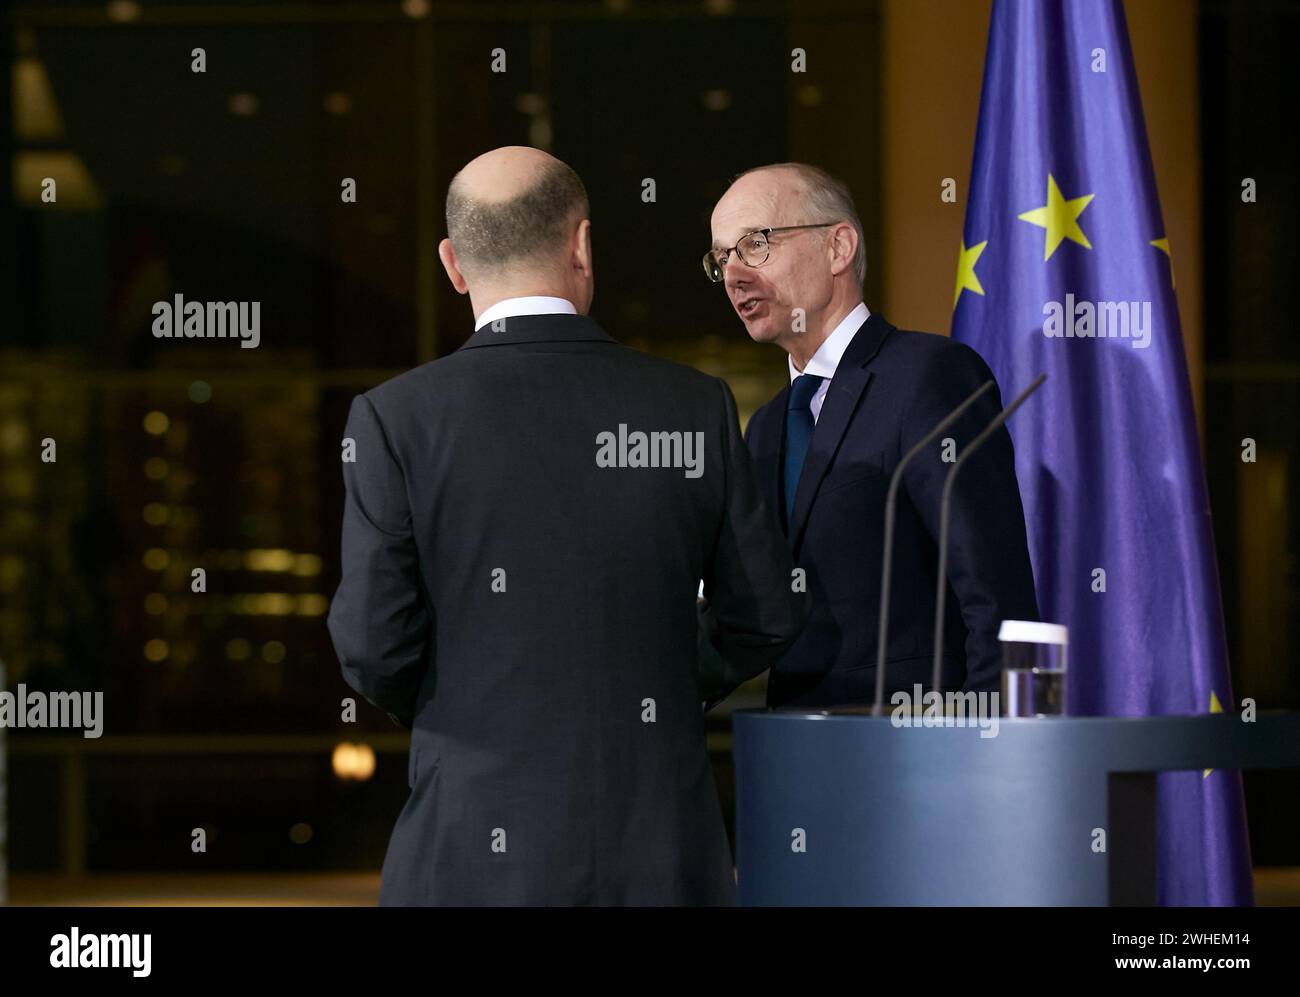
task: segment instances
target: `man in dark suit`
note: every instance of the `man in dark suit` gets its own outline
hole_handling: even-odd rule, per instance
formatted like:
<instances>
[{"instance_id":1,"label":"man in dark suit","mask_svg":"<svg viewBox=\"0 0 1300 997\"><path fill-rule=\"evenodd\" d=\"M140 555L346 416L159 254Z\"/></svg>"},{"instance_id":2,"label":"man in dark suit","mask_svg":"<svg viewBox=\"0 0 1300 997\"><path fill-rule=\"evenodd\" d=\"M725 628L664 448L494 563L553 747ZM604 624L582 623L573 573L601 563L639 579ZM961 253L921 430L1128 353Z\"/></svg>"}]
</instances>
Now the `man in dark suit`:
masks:
<instances>
[{"instance_id":1,"label":"man in dark suit","mask_svg":"<svg viewBox=\"0 0 1300 997\"><path fill-rule=\"evenodd\" d=\"M818 168L794 163L757 168L739 176L716 205L711 221L713 244L704 261L708 276L722 285L752 339L776 344L787 352L790 383L752 417L745 434L766 496L779 510L789 543L814 597L814 608L802 635L769 674L769 705L816 706L872 703L875 693L884 507L890 477L905 453L992 373L975 351L943 336L898 330L862 302L865 271L862 228L847 187ZM1002 618L1037 619L1037 608L1010 435L1002 428L964 465L956 486L951 516L942 676L945 690L990 691L999 688L1001 667L997 633ZM886 692L931 686L940 495L949 464L942 439L907 465L900 491L893 561ZM1002 407L993 389L946 433L959 452Z\"/></svg>"},{"instance_id":2,"label":"man in dark suit","mask_svg":"<svg viewBox=\"0 0 1300 997\"><path fill-rule=\"evenodd\" d=\"M408 799L393 831L382 874L380 904L726 904L735 899L732 865L706 746L701 702L766 669L798 634L808 597L792 590L793 561L755 480L731 393L717 378L621 347L587 316L594 286L586 190L570 168L536 149L504 148L483 155L462 169L449 187L441 260L457 291L470 294L477 329L459 351L394 378L354 400L345 433L356 459L346 463L341 581L327 620L345 680L412 733ZM718 616L717 651L698 657L696 598L701 579Z\"/></svg>"}]
</instances>

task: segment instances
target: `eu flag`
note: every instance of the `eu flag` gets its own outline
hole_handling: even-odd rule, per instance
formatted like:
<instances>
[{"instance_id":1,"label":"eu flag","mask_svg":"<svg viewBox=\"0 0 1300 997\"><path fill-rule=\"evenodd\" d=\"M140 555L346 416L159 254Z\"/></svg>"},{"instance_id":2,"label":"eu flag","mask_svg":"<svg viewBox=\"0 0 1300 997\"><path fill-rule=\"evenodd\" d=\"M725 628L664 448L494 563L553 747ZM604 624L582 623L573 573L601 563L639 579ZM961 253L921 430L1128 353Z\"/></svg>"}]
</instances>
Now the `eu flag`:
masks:
<instances>
[{"instance_id":1,"label":"eu flag","mask_svg":"<svg viewBox=\"0 0 1300 997\"><path fill-rule=\"evenodd\" d=\"M1006 396L1016 394L1043 370L1048 381L1010 421L1042 619L1069 625L1069 712L1099 715L1203 714L1233 708L1207 493L1173 284L1171 253L1160 209L1121 0L994 0L970 190L954 300L953 335L983 354ZM1240 773L1233 771L1163 773L1157 787L1158 900L1165 905L1250 905L1253 898Z\"/></svg>"}]
</instances>

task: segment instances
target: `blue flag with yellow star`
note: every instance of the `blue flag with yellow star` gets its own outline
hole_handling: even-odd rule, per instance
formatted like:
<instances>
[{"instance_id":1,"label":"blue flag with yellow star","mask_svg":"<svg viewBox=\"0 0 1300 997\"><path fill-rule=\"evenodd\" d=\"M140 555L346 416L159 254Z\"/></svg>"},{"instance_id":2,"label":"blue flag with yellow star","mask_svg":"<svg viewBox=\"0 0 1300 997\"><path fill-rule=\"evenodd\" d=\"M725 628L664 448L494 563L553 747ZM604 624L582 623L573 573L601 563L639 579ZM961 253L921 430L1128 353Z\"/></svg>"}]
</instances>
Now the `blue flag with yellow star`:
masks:
<instances>
[{"instance_id":1,"label":"blue flag with yellow star","mask_svg":"<svg viewBox=\"0 0 1300 997\"><path fill-rule=\"evenodd\" d=\"M1004 397L1012 397L1044 370L1048 381L1010 421L1042 619L1069 626L1068 712L1097 715L1202 714L1233 706L1204 472L1175 297L1170 249L1162 220L1121 0L994 0L970 193L958 264L952 335L980 352L996 375ZM1234 771L1164 773L1157 779L1158 889L1160 903L1170 905L1250 905L1253 898L1240 773Z\"/></svg>"}]
</instances>

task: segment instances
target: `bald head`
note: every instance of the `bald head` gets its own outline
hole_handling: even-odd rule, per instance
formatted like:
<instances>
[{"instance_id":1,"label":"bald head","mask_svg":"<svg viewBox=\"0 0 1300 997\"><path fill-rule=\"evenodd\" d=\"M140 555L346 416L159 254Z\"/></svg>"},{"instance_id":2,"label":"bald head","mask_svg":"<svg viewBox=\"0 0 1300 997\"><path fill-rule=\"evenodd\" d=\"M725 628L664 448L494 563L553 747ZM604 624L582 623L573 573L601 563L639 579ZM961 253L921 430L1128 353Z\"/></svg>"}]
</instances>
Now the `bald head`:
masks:
<instances>
[{"instance_id":1,"label":"bald head","mask_svg":"<svg viewBox=\"0 0 1300 997\"><path fill-rule=\"evenodd\" d=\"M448 190L446 208L448 235L460 270L471 284L479 280L501 282L513 274L538 275L562 270L567 264L570 239L579 222L590 213L585 187L570 166L538 149L513 146L495 149L472 160L453 179Z\"/></svg>"},{"instance_id":2,"label":"bald head","mask_svg":"<svg viewBox=\"0 0 1300 997\"><path fill-rule=\"evenodd\" d=\"M798 217L798 221L843 220L853 227L857 235L857 244L853 259L853 274L860 287L865 281L866 269L865 238L862 224L857 214L852 195L846 184L816 166L797 162L785 162L751 168L733 177L733 188L764 193L793 207L790 217Z\"/></svg>"}]
</instances>

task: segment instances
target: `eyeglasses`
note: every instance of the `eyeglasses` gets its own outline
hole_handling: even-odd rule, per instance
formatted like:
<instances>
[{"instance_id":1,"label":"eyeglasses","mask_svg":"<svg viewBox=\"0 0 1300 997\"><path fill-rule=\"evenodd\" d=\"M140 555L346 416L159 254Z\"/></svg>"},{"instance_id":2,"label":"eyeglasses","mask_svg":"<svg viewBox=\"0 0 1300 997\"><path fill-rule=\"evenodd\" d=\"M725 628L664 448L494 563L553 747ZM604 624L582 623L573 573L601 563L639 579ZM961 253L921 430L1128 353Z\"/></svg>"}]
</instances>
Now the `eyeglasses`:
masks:
<instances>
[{"instance_id":1,"label":"eyeglasses","mask_svg":"<svg viewBox=\"0 0 1300 997\"><path fill-rule=\"evenodd\" d=\"M715 250L711 249L704 254L703 261L704 270L710 281L717 283L724 281L726 265L731 253L735 252L744 264L751 267L757 267L766 262L770 255L771 245L768 237L773 233L797 230L833 226L840 222L831 222L760 229L745 234L734 247L723 250Z\"/></svg>"}]
</instances>

